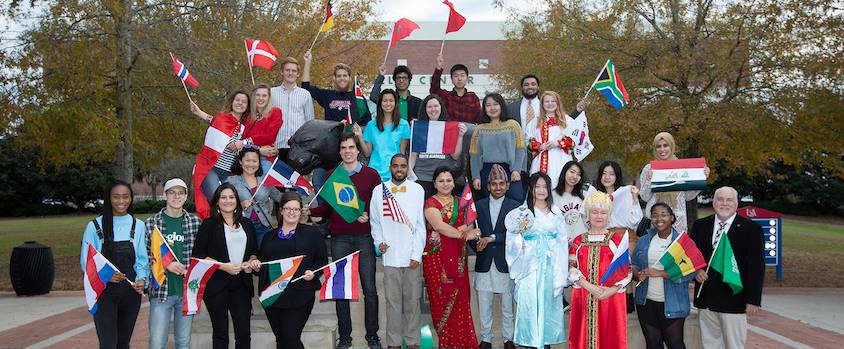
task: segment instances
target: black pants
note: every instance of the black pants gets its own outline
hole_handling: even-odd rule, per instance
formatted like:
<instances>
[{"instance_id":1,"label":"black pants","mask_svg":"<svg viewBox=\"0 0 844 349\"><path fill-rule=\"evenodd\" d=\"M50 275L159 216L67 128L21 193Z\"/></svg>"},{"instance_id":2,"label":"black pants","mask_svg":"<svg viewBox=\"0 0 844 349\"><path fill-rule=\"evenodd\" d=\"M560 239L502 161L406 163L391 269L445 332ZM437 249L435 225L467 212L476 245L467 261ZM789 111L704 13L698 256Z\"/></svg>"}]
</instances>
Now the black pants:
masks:
<instances>
[{"instance_id":1,"label":"black pants","mask_svg":"<svg viewBox=\"0 0 844 349\"><path fill-rule=\"evenodd\" d=\"M234 280L229 283L227 288L222 291L212 295L204 295L205 304L208 311L212 326L212 341L214 349L229 349L228 323L229 312L231 315L235 338L235 348L240 349L246 349L250 348L251 340L250 331L251 309L251 298L249 290L238 280Z\"/></svg>"},{"instance_id":2,"label":"black pants","mask_svg":"<svg viewBox=\"0 0 844 349\"><path fill-rule=\"evenodd\" d=\"M141 296L127 283L123 281L119 283L109 283L97 302L97 311L93 316L97 335L101 349L120 349L129 348L129 346L141 304Z\"/></svg>"},{"instance_id":3,"label":"black pants","mask_svg":"<svg viewBox=\"0 0 844 349\"><path fill-rule=\"evenodd\" d=\"M364 235L337 235L332 237L331 244L332 257L338 259L359 250L359 280L363 291L365 319L363 324L366 330L365 339L378 339L377 332L379 328L378 317L378 297L375 280L376 264L372 235L366 234ZM351 339L352 324L349 300L339 299L334 301L338 322L339 340Z\"/></svg>"},{"instance_id":4,"label":"black pants","mask_svg":"<svg viewBox=\"0 0 844 349\"><path fill-rule=\"evenodd\" d=\"M683 334L685 318L667 319L664 314L665 307L663 302L657 302L647 299L645 305L636 305L637 314L645 339L647 348L652 349L663 348L663 343L670 349L685 349Z\"/></svg>"},{"instance_id":5,"label":"black pants","mask_svg":"<svg viewBox=\"0 0 844 349\"><path fill-rule=\"evenodd\" d=\"M276 338L276 349L290 348L295 349L303 349L305 348L301 340L301 335L311 313L314 305L313 297L310 301L300 307L294 308L283 308L285 309L271 307L265 309L266 315L273 332Z\"/></svg>"}]
</instances>

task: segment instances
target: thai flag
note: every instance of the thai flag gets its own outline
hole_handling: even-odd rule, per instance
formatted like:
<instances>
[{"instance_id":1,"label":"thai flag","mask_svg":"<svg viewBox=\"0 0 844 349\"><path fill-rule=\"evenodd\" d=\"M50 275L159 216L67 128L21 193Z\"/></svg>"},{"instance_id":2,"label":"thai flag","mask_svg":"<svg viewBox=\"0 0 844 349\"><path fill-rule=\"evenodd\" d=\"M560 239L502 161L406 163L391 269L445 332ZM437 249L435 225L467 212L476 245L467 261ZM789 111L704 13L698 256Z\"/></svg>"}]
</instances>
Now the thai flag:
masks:
<instances>
[{"instance_id":1,"label":"thai flag","mask_svg":"<svg viewBox=\"0 0 844 349\"><path fill-rule=\"evenodd\" d=\"M210 278L219 267L221 263L191 258L187 273L184 279L182 313L184 316L196 314L199 310L206 285Z\"/></svg>"},{"instance_id":2,"label":"thai flag","mask_svg":"<svg viewBox=\"0 0 844 349\"><path fill-rule=\"evenodd\" d=\"M262 40L245 40L248 61L251 67L260 67L270 71L274 63L278 58L279 54L273 46L269 42Z\"/></svg>"},{"instance_id":3,"label":"thai flag","mask_svg":"<svg viewBox=\"0 0 844 349\"><path fill-rule=\"evenodd\" d=\"M173 73L177 76L187 85L195 89L198 88L199 84L197 80L190 74L184 63L179 60L176 56L170 53L172 61L172 69Z\"/></svg>"},{"instance_id":4,"label":"thai flag","mask_svg":"<svg viewBox=\"0 0 844 349\"><path fill-rule=\"evenodd\" d=\"M264 179L264 185L269 186L274 186L290 188L294 188L301 194L306 196L310 192L313 190L313 185L303 176L294 170L288 165L282 161L281 162L277 156L271 168L266 175Z\"/></svg>"},{"instance_id":5,"label":"thai flag","mask_svg":"<svg viewBox=\"0 0 844 349\"><path fill-rule=\"evenodd\" d=\"M616 245L614 241L610 241L610 248L613 253L613 260L600 280L601 284L614 284L622 280L627 277L628 271L627 267L631 264L629 250L629 236L626 230L621 241Z\"/></svg>"},{"instance_id":6,"label":"thai flag","mask_svg":"<svg viewBox=\"0 0 844 349\"><path fill-rule=\"evenodd\" d=\"M107 284L115 272L117 272L117 268L100 253L89 243L88 248L83 283L86 300L89 312L94 315L97 311L97 301L99 297L103 292Z\"/></svg>"},{"instance_id":7,"label":"thai flag","mask_svg":"<svg viewBox=\"0 0 844 349\"><path fill-rule=\"evenodd\" d=\"M459 141L459 122L455 121L441 121L415 120L413 123L411 141L411 152L424 153L430 153L453 154Z\"/></svg>"},{"instance_id":8,"label":"thai flag","mask_svg":"<svg viewBox=\"0 0 844 349\"><path fill-rule=\"evenodd\" d=\"M320 291L320 300L341 299L358 300L358 292L359 276L358 272L359 258L359 251L356 251L351 254L341 259L334 262L327 267L324 273L326 278Z\"/></svg>"},{"instance_id":9,"label":"thai flag","mask_svg":"<svg viewBox=\"0 0 844 349\"><path fill-rule=\"evenodd\" d=\"M467 183L464 188L463 192L460 197L458 206L460 210L466 209L465 216L465 221L467 225L471 224L476 220L478 215L473 198L473 195L470 187L468 183Z\"/></svg>"}]
</instances>

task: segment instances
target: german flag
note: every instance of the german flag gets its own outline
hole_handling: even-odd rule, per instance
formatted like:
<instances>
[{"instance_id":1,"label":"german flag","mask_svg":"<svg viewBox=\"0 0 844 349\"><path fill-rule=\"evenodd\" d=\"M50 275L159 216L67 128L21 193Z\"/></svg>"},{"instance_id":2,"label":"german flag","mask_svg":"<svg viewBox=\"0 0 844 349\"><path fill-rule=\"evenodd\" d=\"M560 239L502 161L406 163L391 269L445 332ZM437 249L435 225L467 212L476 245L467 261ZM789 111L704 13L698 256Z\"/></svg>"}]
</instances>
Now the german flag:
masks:
<instances>
[{"instance_id":1,"label":"german flag","mask_svg":"<svg viewBox=\"0 0 844 349\"><path fill-rule=\"evenodd\" d=\"M327 0L325 8L326 12L326 17L324 22L321 27L320 32L326 32L332 28L334 27L334 22L333 18L334 16L332 10L332 5L331 0Z\"/></svg>"}]
</instances>

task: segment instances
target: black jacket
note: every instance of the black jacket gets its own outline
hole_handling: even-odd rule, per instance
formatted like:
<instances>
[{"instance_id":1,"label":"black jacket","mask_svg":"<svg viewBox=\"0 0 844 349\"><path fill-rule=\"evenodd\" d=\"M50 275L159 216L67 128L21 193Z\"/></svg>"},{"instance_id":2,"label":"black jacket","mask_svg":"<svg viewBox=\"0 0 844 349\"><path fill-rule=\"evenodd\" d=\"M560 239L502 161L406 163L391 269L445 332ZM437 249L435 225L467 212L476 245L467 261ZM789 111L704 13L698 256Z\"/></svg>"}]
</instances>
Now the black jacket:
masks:
<instances>
[{"instance_id":1,"label":"black jacket","mask_svg":"<svg viewBox=\"0 0 844 349\"><path fill-rule=\"evenodd\" d=\"M695 298L694 303L695 307L723 313L745 313L746 304L760 305L765 267L764 258L763 233L760 225L737 214L727 233L721 239L728 238L732 246L741 277L743 288L739 293L733 295L731 288L722 281L722 275L713 269L709 268L708 279L704 284L700 297ZM696 220L689 234L708 263L713 252L712 241L715 222L715 215ZM697 294L700 284L696 282L695 287L695 295Z\"/></svg>"},{"instance_id":2,"label":"black jacket","mask_svg":"<svg viewBox=\"0 0 844 349\"><path fill-rule=\"evenodd\" d=\"M408 93L407 102L407 110L408 116L407 120L409 123L414 120L418 119L418 115L424 111L420 109L421 107L422 99L419 98ZM371 89L370 98L371 101L377 104L379 100L381 92L381 87L385 79L384 75L379 75L376 79L373 84L373 88ZM396 110L398 110L398 101L396 101Z\"/></svg>"},{"instance_id":3,"label":"black jacket","mask_svg":"<svg viewBox=\"0 0 844 349\"><path fill-rule=\"evenodd\" d=\"M292 279L295 279L303 275L306 270L314 270L324 266L328 263L326 246L319 228L307 225L299 224L293 237L285 240L279 238L276 229L264 235L261 247L259 257L263 262L303 255L304 256ZM317 272L311 281L300 280L289 284L272 307L277 308L291 308L300 307L314 301L316 291L320 289L321 285L319 278L322 272ZM273 281L268 278L268 265L263 265L260 272L259 285L260 290L264 289Z\"/></svg>"},{"instance_id":4,"label":"black jacket","mask_svg":"<svg viewBox=\"0 0 844 349\"><path fill-rule=\"evenodd\" d=\"M223 224L218 224L212 217L203 221L198 230L192 254L194 258L202 259L209 257L219 262L226 263L230 262ZM252 280L252 274L243 272L236 275L232 275L222 270L218 269L214 273L206 285L205 294L207 296L213 295L226 289L231 282L241 282L246 289L254 296L254 292ZM247 241L244 256L244 261L248 261L251 255L257 256L258 253L254 228L251 222L245 218L240 218L240 224L246 233Z\"/></svg>"},{"instance_id":5,"label":"black jacket","mask_svg":"<svg viewBox=\"0 0 844 349\"><path fill-rule=\"evenodd\" d=\"M498 271L504 273L510 272L505 257L506 235L506 231L504 219L509 212L514 209L519 207L520 203L505 196L500 211L496 220L495 229L492 228L492 220L490 216L489 203L489 198L484 198L477 201L476 206L478 214L477 223L481 233L481 237L487 237L495 233L496 239L487 245L483 251L477 253L477 244L476 240L469 241L469 245L477 254L475 265L475 272L490 272L491 264L494 262Z\"/></svg>"}]
</instances>

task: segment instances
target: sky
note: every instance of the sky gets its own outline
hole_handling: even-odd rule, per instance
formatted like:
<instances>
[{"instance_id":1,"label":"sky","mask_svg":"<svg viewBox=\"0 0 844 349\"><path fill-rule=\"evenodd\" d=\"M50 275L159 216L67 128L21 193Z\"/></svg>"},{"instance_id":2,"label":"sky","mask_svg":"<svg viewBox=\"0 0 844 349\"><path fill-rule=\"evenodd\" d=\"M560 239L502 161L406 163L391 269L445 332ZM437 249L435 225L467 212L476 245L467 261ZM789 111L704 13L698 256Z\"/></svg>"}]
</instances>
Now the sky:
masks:
<instances>
[{"instance_id":1,"label":"sky","mask_svg":"<svg viewBox=\"0 0 844 349\"><path fill-rule=\"evenodd\" d=\"M405 17L415 21L447 21L448 9L440 0L382 0L376 7L378 20L385 21L394 21L400 18ZM507 14L492 5L493 0L451 0L457 11L469 20L476 21L503 21L507 20ZM507 6L519 5L521 7L535 8L540 5L540 1L532 0L504 0L503 3Z\"/></svg>"}]
</instances>

